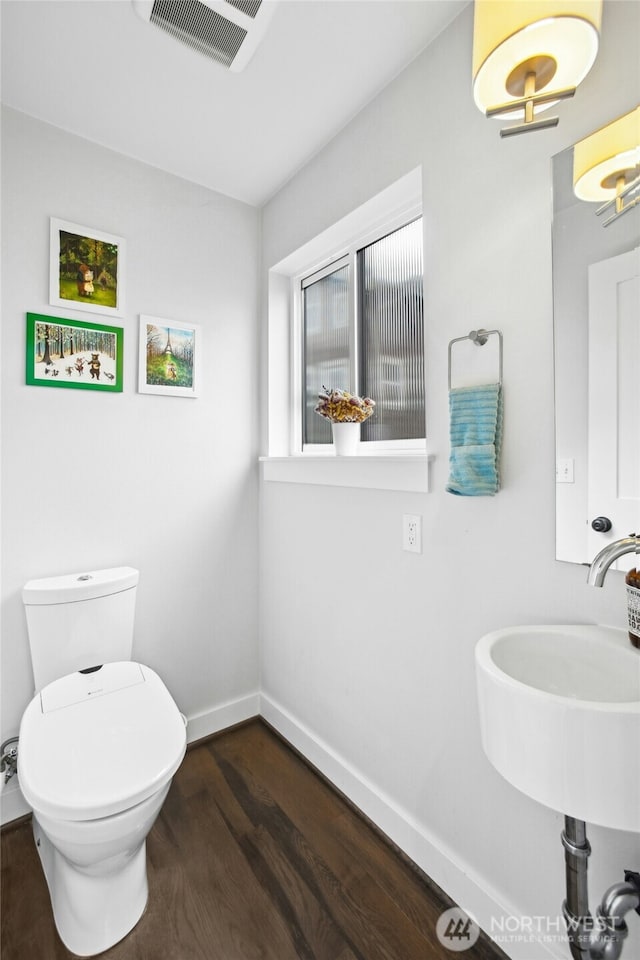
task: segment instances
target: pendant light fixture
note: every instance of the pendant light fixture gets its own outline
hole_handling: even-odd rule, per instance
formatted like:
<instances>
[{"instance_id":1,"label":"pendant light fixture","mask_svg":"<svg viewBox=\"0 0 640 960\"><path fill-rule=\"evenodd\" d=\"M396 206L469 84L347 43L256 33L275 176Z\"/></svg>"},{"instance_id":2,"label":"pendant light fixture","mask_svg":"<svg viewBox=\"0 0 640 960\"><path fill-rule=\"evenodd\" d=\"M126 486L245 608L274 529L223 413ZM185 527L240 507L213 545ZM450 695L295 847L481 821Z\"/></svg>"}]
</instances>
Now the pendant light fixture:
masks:
<instances>
[{"instance_id":1,"label":"pendant light fixture","mask_svg":"<svg viewBox=\"0 0 640 960\"><path fill-rule=\"evenodd\" d=\"M597 216L607 211L613 214L602 223L605 227L640 203L640 105L630 112L607 125L576 144L574 148L573 178L574 192L579 199L591 202L604 202L596 212Z\"/></svg>"},{"instance_id":2,"label":"pendant light fixture","mask_svg":"<svg viewBox=\"0 0 640 960\"><path fill-rule=\"evenodd\" d=\"M577 87L591 69L597 55L602 11L602 0L579 0L564 2L553 0L475 0L473 56L473 87L475 103L488 117L521 118L523 122L501 129L501 137L558 125L558 117L537 119L538 113L551 107L560 100L573 96Z\"/></svg>"}]
</instances>

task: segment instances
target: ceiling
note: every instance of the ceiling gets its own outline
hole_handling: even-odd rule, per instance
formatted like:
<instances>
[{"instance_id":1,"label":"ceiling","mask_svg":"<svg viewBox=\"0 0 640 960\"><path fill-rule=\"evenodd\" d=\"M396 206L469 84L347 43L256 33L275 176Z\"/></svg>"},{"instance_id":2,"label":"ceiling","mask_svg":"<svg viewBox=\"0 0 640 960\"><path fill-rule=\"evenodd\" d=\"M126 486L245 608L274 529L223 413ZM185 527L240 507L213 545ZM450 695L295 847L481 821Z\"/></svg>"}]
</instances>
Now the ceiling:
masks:
<instances>
[{"instance_id":1,"label":"ceiling","mask_svg":"<svg viewBox=\"0 0 640 960\"><path fill-rule=\"evenodd\" d=\"M456 17L469 0L282 0L277 6L265 36L245 70L235 74L137 17L130 0L2 0L2 101L9 106L95 142L255 206L263 204Z\"/></svg>"}]
</instances>

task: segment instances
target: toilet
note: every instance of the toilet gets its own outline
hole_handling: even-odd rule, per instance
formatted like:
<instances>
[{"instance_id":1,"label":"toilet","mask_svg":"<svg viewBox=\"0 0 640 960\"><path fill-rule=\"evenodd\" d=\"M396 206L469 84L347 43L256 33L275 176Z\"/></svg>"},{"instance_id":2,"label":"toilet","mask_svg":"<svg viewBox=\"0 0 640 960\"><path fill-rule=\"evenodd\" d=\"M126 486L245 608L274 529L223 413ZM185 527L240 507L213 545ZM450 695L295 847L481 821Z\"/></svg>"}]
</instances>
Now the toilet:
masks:
<instances>
[{"instance_id":1,"label":"toilet","mask_svg":"<svg viewBox=\"0 0 640 960\"><path fill-rule=\"evenodd\" d=\"M36 694L25 710L19 732L18 773L23 794L33 811L33 833L49 889L56 927L65 946L78 956L91 956L104 951L123 938L138 922L147 904L146 840L186 751L186 721L160 678L150 667L131 661L138 571L128 566L31 581L23 589Z\"/></svg>"}]
</instances>

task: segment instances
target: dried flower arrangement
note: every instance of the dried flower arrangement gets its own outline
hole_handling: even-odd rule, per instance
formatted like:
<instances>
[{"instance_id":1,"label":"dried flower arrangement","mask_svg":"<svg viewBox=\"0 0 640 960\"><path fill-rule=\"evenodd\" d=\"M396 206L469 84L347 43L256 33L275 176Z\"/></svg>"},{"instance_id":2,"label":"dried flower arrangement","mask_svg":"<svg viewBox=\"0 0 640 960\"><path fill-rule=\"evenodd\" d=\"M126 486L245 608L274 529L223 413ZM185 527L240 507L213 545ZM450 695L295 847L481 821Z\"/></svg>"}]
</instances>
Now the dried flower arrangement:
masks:
<instances>
[{"instance_id":1,"label":"dried flower arrangement","mask_svg":"<svg viewBox=\"0 0 640 960\"><path fill-rule=\"evenodd\" d=\"M353 395L346 391L338 389L329 390L323 386L315 412L334 423L361 423L374 413L375 401L367 397L363 398Z\"/></svg>"}]
</instances>

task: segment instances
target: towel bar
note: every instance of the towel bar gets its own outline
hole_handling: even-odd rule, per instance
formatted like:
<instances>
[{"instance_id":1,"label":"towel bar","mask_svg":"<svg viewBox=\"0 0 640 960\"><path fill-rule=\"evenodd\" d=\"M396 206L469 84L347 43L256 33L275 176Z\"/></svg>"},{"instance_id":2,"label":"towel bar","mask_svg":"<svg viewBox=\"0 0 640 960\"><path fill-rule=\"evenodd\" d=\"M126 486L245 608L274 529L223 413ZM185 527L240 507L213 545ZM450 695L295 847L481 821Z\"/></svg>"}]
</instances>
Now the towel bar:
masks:
<instances>
[{"instance_id":1,"label":"towel bar","mask_svg":"<svg viewBox=\"0 0 640 960\"><path fill-rule=\"evenodd\" d=\"M498 383L502 386L503 366L503 339L502 332L496 329L487 331L483 329L469 331L468 335L452 339L449 343L448 348L448 387L451 391L452 361L452 346L456 343L467 340L471 340L476 346L482 346L486 343L489 336L493 335L497 335L499 339L499 376Z\"/></svg>"}]
</instances>

